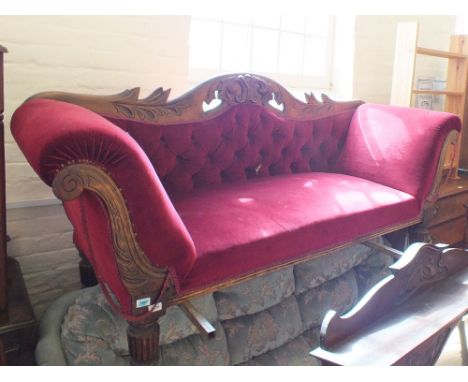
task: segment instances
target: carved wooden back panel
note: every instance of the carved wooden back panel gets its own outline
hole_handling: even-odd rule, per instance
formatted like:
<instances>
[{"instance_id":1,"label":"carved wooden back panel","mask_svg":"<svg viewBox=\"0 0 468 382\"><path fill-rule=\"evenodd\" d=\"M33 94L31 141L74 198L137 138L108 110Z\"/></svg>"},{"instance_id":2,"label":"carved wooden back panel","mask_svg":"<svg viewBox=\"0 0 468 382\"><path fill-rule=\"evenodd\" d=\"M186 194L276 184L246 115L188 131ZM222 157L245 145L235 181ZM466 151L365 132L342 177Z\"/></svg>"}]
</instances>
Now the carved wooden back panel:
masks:
<instances>
[{"instance_id":1,"label":"carved wooden back panel","mask_svg":"<svg viewBox=\"0 0 468 382\"><path fill-rule=\"evenodd\" d=\"M140 88L134 88L115 95L105 96L88 95L59 92L50 92L40 93L30 98L45 98L58 100L79 105L102 115L110 117L150 122L160 124L171 124L187 122L196 122L206 120L221 114L232 106L242 104L256 104L267 108L275 114L284 118L295 120L312 120L336 114L343 111L355 109L363 101L337 102L322 94L322 101L318 101L311 93L306 95L306 102L302 102L293 96L283 87L269 78L253 74L245 73L241 74L229 74L213 78L203 83L184 95L168 102L170 89L158 88L146 98L139 99Z\"/></svg>"}]
</instances>

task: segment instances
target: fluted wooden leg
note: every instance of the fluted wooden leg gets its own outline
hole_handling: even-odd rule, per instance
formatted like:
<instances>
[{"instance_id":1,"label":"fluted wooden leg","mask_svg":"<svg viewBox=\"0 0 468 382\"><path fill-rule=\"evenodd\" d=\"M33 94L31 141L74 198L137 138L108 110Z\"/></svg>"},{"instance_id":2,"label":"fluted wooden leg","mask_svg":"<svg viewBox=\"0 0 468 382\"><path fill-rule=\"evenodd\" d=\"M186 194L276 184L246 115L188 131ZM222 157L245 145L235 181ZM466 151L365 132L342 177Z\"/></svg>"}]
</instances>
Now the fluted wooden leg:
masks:
<instances>
[{"instance_id":1,"label":"fluted wooden leg","mask_svg":"<svg viewBox=\"0 0 468 382\"><path fill-rule=\"evenodd\" d=\"M130 322L127 329L127 334L130 357L130 365L148 365L157 364L159 360L159 336L160 330L158 322L159 315L156 319L152 319L148 321L138 322Z\"/></svg>"}]
</instances>

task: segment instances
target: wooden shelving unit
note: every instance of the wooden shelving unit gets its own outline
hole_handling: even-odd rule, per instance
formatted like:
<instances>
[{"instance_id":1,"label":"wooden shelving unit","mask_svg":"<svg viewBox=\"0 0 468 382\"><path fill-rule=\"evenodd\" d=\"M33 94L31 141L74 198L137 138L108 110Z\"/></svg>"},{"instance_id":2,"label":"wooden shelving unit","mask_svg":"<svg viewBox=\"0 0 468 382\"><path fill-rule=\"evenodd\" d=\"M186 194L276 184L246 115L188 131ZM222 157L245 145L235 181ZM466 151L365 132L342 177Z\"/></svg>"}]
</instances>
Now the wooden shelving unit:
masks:
<instances>
[{"instance_id":1,"label":"wooden shelving unit","mask_svg":"<svg viewBox=\"0 0 468 382\"><path fill-rule=\"evenodd\" d=\"M440 95L445 96L445 111L459 115L464 126L466 125L465 114L465 107L467 86L468 60L468 36L462 35L452 35L450 39L450 46L449 51L442 51L418 46L418 23L414 22L398 24L395 54L391 98L391 104L398 106L414 106L413 96L420 94ZM415 68L417 55L422 55L443 58L448 60L448 66L446 79L447 83L446 90L421 90L415 88ZM445 169L451 169L451 178L458 179L458 170L460 162L462 142L468 139L468 134L463 135L463 128L457 143L447 154L445 161ZM466 150L466 166L468 166L468 150Z\"/></svg>"}]
</instances>

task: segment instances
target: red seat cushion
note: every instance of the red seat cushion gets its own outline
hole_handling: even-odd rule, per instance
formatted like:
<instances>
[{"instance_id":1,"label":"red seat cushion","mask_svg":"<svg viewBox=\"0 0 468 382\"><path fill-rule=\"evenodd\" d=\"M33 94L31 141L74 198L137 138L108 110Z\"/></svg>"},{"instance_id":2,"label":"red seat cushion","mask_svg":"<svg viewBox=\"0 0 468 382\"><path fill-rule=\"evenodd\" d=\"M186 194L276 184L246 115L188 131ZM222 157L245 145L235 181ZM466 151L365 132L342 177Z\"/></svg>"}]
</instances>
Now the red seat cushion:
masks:
<instances>
[{"instance_id":1,"label":"red seat cushion","mask_svg":"<svg viewBox=\"0 0 468 382\"><path fill-rule=\"evenodd\" d=\"M409 194L363 179L346 175L330 173L303 173L269 177L195 191L189 195L175 199L174 204L195 243L196 255L194 266L180 286L182 293L198 289L299 257L315 251L329 248L401 223L410 222L418 218L419 208L416 199Z\"/></svg>"}]
</instances>

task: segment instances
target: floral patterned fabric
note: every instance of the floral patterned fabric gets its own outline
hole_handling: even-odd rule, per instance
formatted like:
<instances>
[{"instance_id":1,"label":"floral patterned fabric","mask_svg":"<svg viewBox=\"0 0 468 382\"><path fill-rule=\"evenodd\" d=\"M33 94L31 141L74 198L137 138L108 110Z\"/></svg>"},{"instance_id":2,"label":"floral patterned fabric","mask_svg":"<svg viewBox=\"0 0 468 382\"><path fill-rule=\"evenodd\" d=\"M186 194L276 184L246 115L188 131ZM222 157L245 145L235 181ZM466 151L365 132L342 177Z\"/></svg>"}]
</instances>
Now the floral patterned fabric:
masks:
<instances>
[{"instance_id":1,"label":"floral patterned fabric","mask_svg":"<svg viewBox=\"0 0 468 382\"><path fill-rule=\"evenodd\" d=\"M389 267L394 261L391 257L381 253L375 253L360 264L356 268L356 277L360 293L360 296L364 294L382 279L391 274Z\"/></svg>"},{"instance_id":2,"label":"floral patterned fabric","mask_svg":"<svg viewBox=\"0 0 468 382\"><path fill-rule=\"evenodd\" d=\"M357 301L360 295L389 273L388 266L393 261L387 256L376 252L362 245L356 245L307 262L265 275L232 287L192 300L193 305L216 327L215 339L209 339L198 333L195 327L178 307L171 307L160 321L161 329L161 350L160 365L318 365L317 361L308 352L318 344L320 325L327 311L333 309L341 313L350 309ZM66 315L60 314L61 325L60 342L68 365L129 365L129 359L126 333L127 323L112 311L98 287L83 289L66 310ZM37 349L37 356L42 360L42 364L58 364L47 360L46 349L40 343L52 343L53 330L43 334Z\"/></svg>"},{"instance_id":3,"label":"floral patterned fabric","mask_svg":"<svg viewBox=\"0 0 468 382\"><path fill-rule=\"evenodd\" d=\"M297 299L301 314L304 330L320 326L327 312L332 309L340 313L348 310L358 301L358 290L354 270L351 270L339 277L326 282L297 296Z\"/></svg>"},{"instance_id":4,"label":"floral patterned fabric","mask_svg":"<svg viewBox=\"0 0 468 382\"><path fill-rule=\"evenodd\" d=\"M261 276L238 285L214 292L214 296L218 312L218 319L225 320L256 313L269 308L279 303L294 293L295 287L295 283L293 267L289 267L283 270Z\"/></svg>"},{"instance_id":5,"label":"floral patterned fabric","mask_svg":"<svg viewBox=\"0 0 468 382\"><path fill-rule=\"evenodd\" d=\"M187 337L165 346L161 346L161 354L160 365L180 366L184 365L203 366L221 366L230 364L229 355L223 328L219 322L215 322L214 326L216 330L216 335L214 339L208 339L206 336L198 334Z\"/></svg>"},{"instance_id":6,"label":"floral patterned fabric","mask_svg":"<svg viewBox=\"0 0 468 382\"><path fill-rule=\"evenodd\" d=\"M294 271L296 283L295 293L298 294L315 287L325 282L341 275L362 262L374 251L368 247L360 244L357 244L350 247L336 251L318 258L314 260L299 264L294 267Z\"/></svg>"},{"instance_id":7,"label":"floral patterned fabric","mask_svg":"<svg viewBox=\"0 0 468 382\"><path fill-rule=\"evenodd\" d=\"M279 347L300 334L302 330L302 325L299 307L295 298L292 296L271 308L253 315L248 315L240 317L236 319L224 321L223 326L225 330L232 364L238 364L244 362L255 356L260 355L268 351Z\"/></svg>"},{"instance_id":8,"label":"floral patterned fabric","mask_svg":"<svg viewBox=\"0 0 468 382\"><path fill-rule=\"evenodd\" d=\"M311 347L305 337L301 335L282 346L252 359L240 365L243 366L274 366L278 365L301 366L315 366L319 365L318 360L308 354L310 353Z\"/></svg>"}]
</instances>

